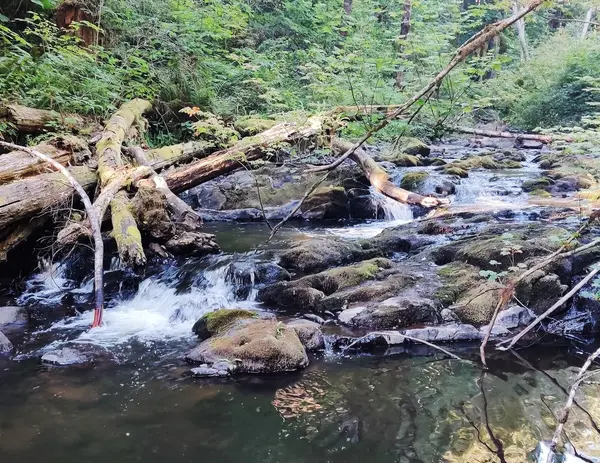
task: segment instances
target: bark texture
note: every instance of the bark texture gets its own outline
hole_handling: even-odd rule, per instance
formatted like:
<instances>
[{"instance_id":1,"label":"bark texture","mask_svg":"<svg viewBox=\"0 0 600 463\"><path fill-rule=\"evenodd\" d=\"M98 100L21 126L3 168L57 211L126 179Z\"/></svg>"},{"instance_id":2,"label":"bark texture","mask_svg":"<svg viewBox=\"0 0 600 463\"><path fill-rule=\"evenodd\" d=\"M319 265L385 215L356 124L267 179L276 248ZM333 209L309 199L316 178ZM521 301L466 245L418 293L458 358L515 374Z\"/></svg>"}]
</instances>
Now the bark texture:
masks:
<instances>
[{"instance_id":1,"label":"bark texture","mask_svg":"<svg viewBox=\"0 0 600 463\"><path fill-rule=\"evenodd\" d=\"M31 108L15 104L9 104L0 106L0 120L11 124L17 130L21 133L32 134L38 133L50 130L54 130L58 127L75 132L82 130L88 125L83 117L73 114L61 114L55 111L44 110Z\"/></svg>"}]
</instances>

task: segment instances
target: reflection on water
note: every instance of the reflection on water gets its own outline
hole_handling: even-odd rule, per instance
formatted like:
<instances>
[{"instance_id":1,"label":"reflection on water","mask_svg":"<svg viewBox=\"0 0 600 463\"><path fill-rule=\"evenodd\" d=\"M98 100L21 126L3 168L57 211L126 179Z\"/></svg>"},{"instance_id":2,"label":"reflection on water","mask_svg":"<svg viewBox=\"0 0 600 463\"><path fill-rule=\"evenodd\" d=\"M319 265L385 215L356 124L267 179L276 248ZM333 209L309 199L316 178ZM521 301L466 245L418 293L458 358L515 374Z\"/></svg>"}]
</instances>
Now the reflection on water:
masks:
<instances>
[{"instance_id":1,"label":"reflection on water","mask_svg":"<svg viewBox=\"0 0 600 463\"><path fill-rule=\"evenodd\" d=\"M539 441L550 437L557 423L554 417L566 398L565 391L576 370L568 365L582 359L558 355L567 349L545 347L518 358L507 355L490 361L491 371L483 375L475 362L443 359L434 355L427 357L370 357L317 361L304 372L292 376L243 377L233 381L213 381L182 378L178 360L153 358L118 366L108 363L85 369L41 369L32 361L17 362L0 372L0 461L16 462L42 459L46 463L126 461L163 462L216 461L239 462L405 462L409 463L454 462L484 463L500 461L523 463ZM600 436L595 423L600 422L598 383L591 379L578 396L578 406L574 408L566 429L569 438L577 450L593 457L600 457Z\"/></svg>"}]
</instances>

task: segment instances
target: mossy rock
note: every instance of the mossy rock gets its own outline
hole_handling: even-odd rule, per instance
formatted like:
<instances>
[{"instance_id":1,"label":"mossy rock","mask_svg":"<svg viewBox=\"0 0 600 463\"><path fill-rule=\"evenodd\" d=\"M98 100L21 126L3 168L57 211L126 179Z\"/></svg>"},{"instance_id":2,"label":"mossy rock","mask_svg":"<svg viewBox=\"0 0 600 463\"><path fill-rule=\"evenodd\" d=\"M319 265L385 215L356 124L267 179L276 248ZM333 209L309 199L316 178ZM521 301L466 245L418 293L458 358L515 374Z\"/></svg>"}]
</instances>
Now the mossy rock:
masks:
<instances>
[{"instance_id":1,"label":"mossy rock","mask_svg":"<svg viewBox=\"0 0 600 463\"><path fill-rule=\"evenodd\" d=\"M397 166L402 167L416 167L424 165L421 160L418 156L402 153L389 153L382 157L383 161L391 162Z\"/></svg>"},{"instance_id":2,"label":"mossy rock","mask_svg":"<svg viewBox=\"0 0 600 463\"><path fill-rule=\"evenodd\" d=\"M547 198L552 197L552 194L549 192L543 189L537 189L530 192L530 195L542 198Z\"/></svg>"},{"instance_id":3,"label":"mossy rock","mask_svg":"<svg viewBox=\"0 0 600 463\"><path fill-rule=\"evenodd\" d=\"M204 314L194 325L192 330L202 341L222 331L238 320L257 318L257 313L252 311L241 309L220 309Z\"/></svg>"},{"instance_id":4,"label":"mossy rock","mask_svg":"<svg viewBox=\"0 0 600 463\"><path fill-rule=\"evenodd\" d=\"M429 173L425 171L418 171L414 172L409 172L404 175L399 186L404 189L413 191L422 185L429 176Z\"/></svg>"},{"instance_id":5,"label":"mossy rock","mask_svg":"<svg viewBox=\"0 0 600 463\"><path fill-rule=\"evenodd\" d=\"M423 164L426 166L444 166L448 164L444 159L438 158L427 158L422 160Z\"/></svg>"},{"instance_id":6,"label":"mossy rock","mask_svg":"<svg viewBox=\"0 0 600 463\"><path fill-rule=\"evenodd\" d=\"M431 150L426 144L417 138L413 137L400 137L394 144L393 151L398 153L402 153L412 155L428 156Z\"/></svg>"},{"instance_id":7,"label":"mossy rock","mask_svg":"<svg viewBox=\"0 0 600 463\"><path fill-rule=\"evenodd\" d=\"M540 178L524 181L521 187L522 187L523 191L530 192L537 190L544 190L553 184L554 182L553 180L547 177L540 177Z\"/></svg>"},{"instance_id":8,"label":"mossy rock","mask_svg":"<svg viewBox=\"0 0 600 463\"><path fill-rule=\"evenodd\" d=\"M324 186L316 189L303 203L301 209L304 217L309 218L314 215L316 218L325 219L334 219L345 218L349 216L348 198L344 187L340 186Z\"/></svg>"},{"instance_id":9,"label":"mossy rock","mask_svg":"<svg viewBox=\"0 0 600 463\"><path fill-rule=\"evenodd\" d=\"M222 329L217 335L205 340L201 344L186 355L186 360L196 363L212 364L222 360L226 360L236 365L236 371L243 373L276 373L294 371L306 367L309 362L306 351L294 329L274 320L252 320L245 319L235 321L226 329Z\"/></svg>"},{"instance_id":10,"label":"mossy rock","mask_svg":"<svg viewBox=\"0 0 600 463\"><path fill-rule=\"evenodd\" d=\"M462 168L455 165L450 164L445 167L442 171L443 173L447 175L456 176L462 178L467 178L469 174L468 175L468 171Z\"/></svg>"},{"instance_id":11,"label":"mossy rock","mask_svg":"<svg viewBox=\"0 0 600 463\"><path fill-rule=\"evenodd\" d=\"M258 296L259 300L269 305L306 311L320 310L320 303L326 297L346 288L357 286L366 281L374 279L381 270L391 268L392 262L387 259L381 258L376 258L349 266L336 268L311 275L289 282L281 282L270 285L260 290Z\"/></svg>"}]
</instances>

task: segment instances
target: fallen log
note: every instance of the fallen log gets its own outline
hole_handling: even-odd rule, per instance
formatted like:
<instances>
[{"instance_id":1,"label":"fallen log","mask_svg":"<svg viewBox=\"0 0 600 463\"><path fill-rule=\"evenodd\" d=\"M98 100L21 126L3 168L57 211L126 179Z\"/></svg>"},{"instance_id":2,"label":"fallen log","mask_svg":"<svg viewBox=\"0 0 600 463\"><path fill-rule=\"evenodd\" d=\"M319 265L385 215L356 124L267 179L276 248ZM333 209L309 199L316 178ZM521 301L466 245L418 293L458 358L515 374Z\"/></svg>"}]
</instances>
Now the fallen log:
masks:
<instances>
[{"instance_id":1,"label":"fallen log","mask_svg":"<svg viewBox=\"0 0 600 463\"><path fill-rule=\"evenodd\" d=\"M528 134L507 132L505 131L495 131L478 129L460 126L450 128L453 131L479 136L494 138L504 138L520 140L526 140L537 141L546 144L552 143L553 137L548 135ZM565 140L569 142L569 139Z\"/></svg>"},{"instance_id":2,"label":"fallen log","mask_svg":"<svg viewBox=\"0 0 600 463\"><path fill-rule=\"evenodd\" d=\"M73 195L73 189L59 172L49 172L0 186L0 229L40 214L49 213L53 210L70 201ZM96 173L90 167L72 167L68 169L70 173L88 193L95 187L97 179Z\"/></svg>"},{"instance_id":3,"label":"fallen log","mask_svg":"<svg viewBox=\"0 0 600 463\"><path fill-rule=\"evenodd\" d=\"M6 236L0 241L0 263L6 262L8 259L8 254L22 242L26 241L37 229L43 226L48 221L48 217L44 216L43 217L35 218L31 220L27 220L21 224L17 224L12 231L7 234L1 233Z\"/></svg>"},{"instance_id":4,"label":"fallen log","mask_svg":"<svg viewBox=\"0 0 600 463\"><path fill-rule=\"evenodd\" d=\"M83 117L75 114L62 114L56 111L36 109L16 104L0 105L0 121L11 124L19 133L34 134L46 131L51 131L56 130L58 126L63 130L78 132L90 125Z\"/></svg>"},{"instance_id":5,"label":"fallen log","mask_svg":"<svg viewBox=\"0 0 600 463\"><path fill-rule=\"evenodd\" d=\"M0 155L0 185L7 183L14 180L41 173L48 169L48 164L44 161L29 154L21 150L16 150ZM67 165L71 158L71 152L67 150L58 148L50 143L42 143L33 147L35 150L48 156L63 165Z\"/></svg>"},{"instance_id":6,"label":"fallen log","mask_svg":"<svg viewBox=\"0 0 600 463\"><path fill-rule=\"evenodd\" d=\"M379 192L397 201L407 204L418 205L429 208L436 207L440 205L450 203L447 199L428 197L400 188L392 183L389 176L385 170L376 162L362 149L358 149L351 154L350 159L356 162L370 182L373 187ZM346 152L352 148L353 143L336 138L332 143L332 147L333 151L340 153Z\"/></svg>"},{"instance_id":7,"label":"fallen log","mask_svg":"<svg viewBox=\"0 0 600 463\"><path fill-rule=\"evenodd\" d=\"M45 173L4 184L0 183L0 228L14 224L24 219L33 217L60 204L72 196L72 190L65 187L65 181L55 173ZM154 170L159 171L173 165L185 162L196 157L206 156L210 151L212 144L204 142L191 142L148 151L146 155L150 158ZM69 170L88 192L97 184L97 171L85 166L69 167ZM2 160L8 153L0 156L0 166L2 166Z\"/></svg>"},{"instance_id":8,"label":"fallen log","mask_svg":"<svg viewBox=\"0 0 600 463\"><path fill-rule=\"evenodd\" d=\"M122 105L120 109L110 118L106 125L101 137L96 146L98 161L98 176L101 189L105 189L127 167L121 158L121 150L122 144L133 125L142 122L143 113L151 109L151 103L145 100L135 99ZM131 267L139 267L146 263L140 232L137 225L129 198L125 191L117 191L110 203L112 226L112 235L117 245L118 252L122 262Z\"/></svg>"},{"instance_id":9,"label":"fallen log","mask_svg":"<svg viewBox=\"0 0 600 463\"><path fill-rule=\"evenodd\" d=\"M181 192L236 169L244 162L256 160L265 156L269 145L282 142L290 142L320 134L323 129L323 123L327 116L322 114L308 118L302 122L283 122L257 135L244 138L231 147L214 153L207 157L160 175L166 180L169 188L175 192Z\"/></svg>"}]
</instances>

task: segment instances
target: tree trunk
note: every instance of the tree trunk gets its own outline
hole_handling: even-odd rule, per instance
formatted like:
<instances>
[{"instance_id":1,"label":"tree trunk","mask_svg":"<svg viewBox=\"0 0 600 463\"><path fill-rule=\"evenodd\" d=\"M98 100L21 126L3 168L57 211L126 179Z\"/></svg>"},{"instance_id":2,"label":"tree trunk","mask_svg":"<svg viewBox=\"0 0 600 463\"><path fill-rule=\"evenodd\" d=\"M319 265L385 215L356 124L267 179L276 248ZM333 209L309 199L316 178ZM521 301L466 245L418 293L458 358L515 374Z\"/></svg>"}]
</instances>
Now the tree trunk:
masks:
<instances>
[{"instance_id":1,"label":"tree trunk","mask_svg":"<svg viewBox=\"0 0 600 463\"><path fill-rule=\"evenodd\" d=\"M515 26L517 30L520 44L521 48L521 56L522 60L528 61L530 58L528 47L526 34L525 29L525 23L524 18L520 18L520 19L516 21ZM512 5L513 14L517 14L519 10L518 2L513 2Z\"/></svg>"},{"instance_id":2,"label":"tree trunk","mask_svg":"<svg viewBox=\"0 0 600 463\"><path fill-rule=\"evenodd\" d=\"M85 119L80 116L73 114L61 114L55 111L36 109L14 104L0 105L0 122L5 122L11 124L18 132L26 134L35 134L46 131L56 130L58 126L61 129L74 132L78 132L87 126Z\"/></svg>"},{"instance_id":3,"label":"tree trunk","mask_svg":"<svg viewBox=\"0 0 600 463\"><path fill-rule=\"evenodd\" d=\"M296 140L317 135L322 133L325 114L308 118L301 122L283 122L262 133L255 136L244 138L231 147L214 153L207 157L177 169L162 174L169 188L175 192L184 191L202 183L239 168L243 162L256 160L265 156L267 147L275 143L286 142L292 142Z\"/></svg>"},{"instance_id":4,"label":"tree trunk","mask_svg":"<svg viewBox=\"0 0 600 463\"><path fill-rule=\"evenodd\" d=\"M593 7L588 9L583 27L582 26L581 39L585 39L587 35L589 29L590 23L591 23L595 13L596 8Z\"/></svg>"},{"instance_id":5,"label":"tree trunk","mask_svg":"<svg viewBox=\"0 0 600 463\"><path fill-rule=\"evenodd\" d=\"M346 15L350 15L352 13L353 1L354 0L344 0L344 11Z\"/></svg>"},{"instance_id":6,"label":"tree trunk","mask_svg":"<svg viewBox=\"0 0 600 463\"><path fill-rule=\"evenodd\" d=\"M404 48L404 44L410 34L411 24L412 0L404 0L404 12L400 30L398 53L401 60L405 60L408 58L403 54ZM404 88L404 71L402 63L396 74L395 81L395 88L400 89Z\"/></svg>"},{"instance_id":7,"label":"tree trunk","mask_svg":"<svg viewBox=\"0 0 600 463\"><path fill-rule=\"evenodd\" d=\"M379 192L395 200L405 204L419 205L429 208L449 203L447 200L424 196L398 187L391 182L388 174L384 169L361 149L357 149L350 157L354 161L355 161L364 173L373 187ZM339 153L344 153L353 147L352 143L338 139L334 139L332 143L332 149Z\"/></svg>"},{"instance_id":8,"label":"tree trunk","mask_svg":"<svg viewBox=\"0 0 600 463\"><path fill-rule=\"evenodd\" d=\"M59 28L69 30L83 41L86 46L98 43L98 31L93 27L86 25L86 23L96 23L98 14L96 10L95 0L85 2L80 0L63 0L56 10L56 24ZM80 23L76 29L70 28L74 23Z\"/></svg>"}]
</instances>

